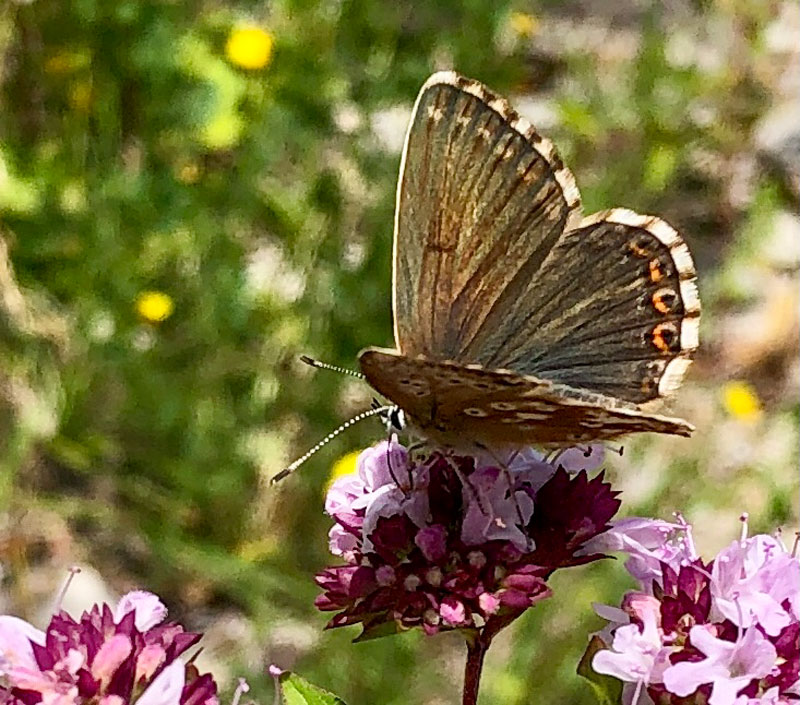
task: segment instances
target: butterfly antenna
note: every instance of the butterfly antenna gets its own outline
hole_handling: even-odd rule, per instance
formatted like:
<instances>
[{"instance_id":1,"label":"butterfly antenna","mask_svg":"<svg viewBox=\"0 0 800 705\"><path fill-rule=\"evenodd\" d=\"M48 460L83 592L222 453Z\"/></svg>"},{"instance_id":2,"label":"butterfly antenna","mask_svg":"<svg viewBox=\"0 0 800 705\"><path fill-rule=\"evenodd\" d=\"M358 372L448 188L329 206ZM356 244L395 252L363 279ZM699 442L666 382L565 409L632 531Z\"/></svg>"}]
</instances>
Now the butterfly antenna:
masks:
<instances>
[{"instance_id":1,"label":"butterfly antenna","mask_svg":"<svg viewBox=\"0 0 800 705\"><path fill-rule=\"evenodd\" d=\"M355 424L361 421L374 416L388 413L395 407L389 406L383 406L379 407L374 407L358 414L342 424L337 428L331 432L304 454L270 479L270 484L273 485L288 476L341 433Z\"/></svg>"},{"instance_id":2,"label":"butterfly antenna","mask_svg":"<svg viewBox=\"0 0 800 705\"><path fill-rule=\"evenodd\" d=\"M356 371L327 363L322 362L306 355L301 355L300 360L304 363L312 367L333 371L346 375L355 377L360 379L364 379L364 375L361 373Z\"/></svg>"}]
</instances>

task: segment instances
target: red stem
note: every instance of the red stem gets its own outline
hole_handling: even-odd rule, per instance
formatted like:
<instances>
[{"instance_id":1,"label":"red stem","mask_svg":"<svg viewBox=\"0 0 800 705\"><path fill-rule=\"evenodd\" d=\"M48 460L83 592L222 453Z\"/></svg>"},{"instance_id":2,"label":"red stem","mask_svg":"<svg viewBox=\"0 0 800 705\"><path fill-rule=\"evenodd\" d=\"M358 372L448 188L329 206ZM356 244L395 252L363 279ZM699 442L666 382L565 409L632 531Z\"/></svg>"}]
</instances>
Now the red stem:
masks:
<instances>
[{"instance_id":1,"label":"red stem","mask_svg":"<svg viewBox=\"0 0 800 705\"><path fill-rule=\"evenodd\" d=\"M467 657L465 671L462 705L477 705L480 680L483 665L484 657L490 643L490 639L485 642L480 633L476 633L467 637Z\"/></svg>"}]
</instances>

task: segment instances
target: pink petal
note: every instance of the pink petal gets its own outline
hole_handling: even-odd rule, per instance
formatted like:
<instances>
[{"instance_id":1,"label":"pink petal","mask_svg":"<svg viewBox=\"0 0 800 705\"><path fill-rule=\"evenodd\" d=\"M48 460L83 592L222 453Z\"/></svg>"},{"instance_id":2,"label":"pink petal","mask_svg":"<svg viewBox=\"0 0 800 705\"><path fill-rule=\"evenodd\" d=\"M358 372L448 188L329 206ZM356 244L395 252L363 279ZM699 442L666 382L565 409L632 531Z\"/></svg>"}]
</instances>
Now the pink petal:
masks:
<instances>
[{"instance_id":1,"label":"pink petal","mask_svg":"<svg viewBox=\"0 0 800 705\"><path fill-rule=\"evenodd\" d=\"M765 678L772 670L776 664L778 656L775 646L763 636L759 629L754 627L747 630L742 638L736 645L736 652L731 670L751 678Z\"/></svg>"},{"instance_id":2,"label":"pink petal","mask_svg":"<svg viewBox=\"0 0 800 705\"><path fill-rule=\"evenodd\" d=\"M14 616L0 616L0 676L4 673L8 667L24 667L38 670L38 665L34 657L31 642L41 645L45 645L45 633L37 629L27 622Z\"/></svg>"},{"instance_id":3,"label":"pink petal","mask_svg":"<svg viewBox=\"0 0 800 705\"><path fill-rule=\"evenodd\" d=\"M44 673L39 670L38 666L33 668L24 666L9 668L8 677L9 683L15 687L26 690L37 691L41 693L49 692L55 688L56 682L52 673Z\"/></svg>"},{"instance_id":4,"label":"pink petal","mask_svg":"<svg viewBox=\"0 0 800 705\"><path fill-rule=\"evenodd\" d=\"M92 663L91 668L92 675L101 682L108 683L118 668L128 657L132 650L132 643L129 637L122 634L118 634L113 636L103 643L97 653Z\"/></svg>"},{"instance_id":5,"label":"pink petal","mask_svg":"<svg viewBox=\"0 0 800 705\"><path fill-rule=\"evenodd\" d=\"M124 699L120 696L116 695L107 695L102 697L99 701L99 705L125 705Z\"/></svg>"},{"instance_id":6,"label":"pink petal","mask_svg":"<svg viewBox=\"0 0 800 705\"><path fill-rule=\"evenodd\" d=\"M738 691L745 687L751 680L748 676L738 678L723 678L715 680L713 686L711 695L709 699L709 705L730 705L735 701Z\"/></svg>"},{"instance_id":7,"label":"pink petal","mask_svg":"<svg viewBox=\"0 0 800 705\"><path fill-rule=\"evenodd\" d=\"M635 652L623 653L606 649L596 653L592 661L592 667L597 673L610 675L620 680L628 682L646 682L649 674L649 664L645 663L641 655Z\"/></svg>"},{"instance_id":8,"label":"pink petal","mask_svg":"<svg viewBox=\"0 0 800 705\"><path fill-rule=\"evenodd\" d=\"M136 660L136 671L134 679L137 683L141 678L149 679L162 664L166 656L166 650L159 644L148 644L140 652Z\"/></svg>"},{"instance_id":9,"label":"pink petal","mask_svg":"<svg viewBox=\"0 0 800 705\"><path fill-rule=\"evenodd\" d=\"M115 612L115 622L119 623L128 612L135 611L135 626L140 631L145 631L162 622L167 617L167 608L155 594L145 591L132 591L123 596L118 603Z\"/></svg>"},{"instance_id":10,"label":"pink petal","mask_svg":"<svg viewBox=\"0 0 800 705\"><path fill-rule=\"evenodd\" d=\"M715 662L729 663L734 653L736 646L733 642L719 639L714 636L705 625L696 625L691 628L690 633L691 643L707 657Z\"/></svg>"},{"instance_id":11,"label":"pink petal","mask_svg":"<svg viewBox=\"0 0 800 705\"><path fill-rule=\"evenodd\" d=\"M136 701L135 705L179 705L181 696L185 682L185 665L180 659L176 659L159 674Z\"/></svg>"},{"instance_id":12,"label":"pink petal","mask_svg":"<svg viewBox=\"0 0 800 705\"><path fill-rule=\"evenodd\" d=\"M490 615L496 613L500 606L500 599L495 594L486 592L488 593L482 593L478 598L478 602L481 609L485 615Z\"/></svg>"},{"instance_id":13,"label":"pink petal","mask_svg":"<svg viewBox=\"0 0 800 705\"><path fill-rule=\"evenodd\" d=\"M78 695L78 688L73 686L69 688L64 692L53 690L42 693L41 705L75 705L79 702Z\"/></svg>"},{"instance_id":14,"label":"pink petal","mask_svg":"<svg viewBox=\"0 0 800 705\"><path fill-rule=\"evenodd\" d=\"M467 623L466 612L464 604L458 600L452 597L447 597L441 604L439 610L439 614L446 623L453 626L459 626Z\"/></svg>"},{"instance_id":15,"label":"pink petal","mask_svg":"<svg viewBox=\"0 0 800 705\"><path fill-rule=\"evenodd\" d=\"M333 555L342 556L346 554L351 553L359 547L359 540L352 532L343 528L340 524L335 523L329 532L329 550Z\"/></svg>"},{"instance_id":16,"label":"pink petal","mask_svg":"<svg viewBox=\"0 0 800 705\"><path fill-rule=\"evenodd\" d=\"M602 618L614 623L623 624L628 624L630 621L630 616L620 608L599 603L592 603L592 607L595 613Z\"/></svg>"},{"instance_id":17,"label":"pink petal","mask_svg":"<svg viewBox=\"0 0 800 705\"><path fill-rule=\"evenodd\" d=\"M728 670L723 665L710 663L709 660L695 662L682 662L672 665L664 671L663 678L664 685L669 692L682 697L690 695L701 685L712 683L729 675Z\"/></svg>"}]
</instances>

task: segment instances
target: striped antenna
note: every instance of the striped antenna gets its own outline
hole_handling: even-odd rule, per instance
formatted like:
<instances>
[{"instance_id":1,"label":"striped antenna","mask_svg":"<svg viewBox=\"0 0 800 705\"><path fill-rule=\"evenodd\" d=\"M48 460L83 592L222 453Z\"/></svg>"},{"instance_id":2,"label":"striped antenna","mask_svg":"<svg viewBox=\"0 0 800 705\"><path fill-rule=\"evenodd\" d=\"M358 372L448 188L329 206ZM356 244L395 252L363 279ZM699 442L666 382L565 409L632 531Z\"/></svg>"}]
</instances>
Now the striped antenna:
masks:
<instances>
[{"instance_id":1,"label":"striped antenna","mask_svg":"<svg viewBox=\"0 0 800 705\"><path fill-rule=\"evenodd\" d=\"M298 468L306 461L341 433L355 424L365 419L378 415L390 413L394 406L379 406L360 413L342 424L319 442L303 455L270 479L270 484L273 485L288 476Z\"/></svg>"},{"instance_id":2,"label":"striped antenna","mask_svg":"<svg viewBox=\"0 0 800 705\"><path fill-rule=\"evenodd\" d=\"M304 363L314 368L329 370L361 379L364 379L364 375L359 372L331 364L322 362L306 355L301 355L300 360Z\"/></svg>"}]
</instances>

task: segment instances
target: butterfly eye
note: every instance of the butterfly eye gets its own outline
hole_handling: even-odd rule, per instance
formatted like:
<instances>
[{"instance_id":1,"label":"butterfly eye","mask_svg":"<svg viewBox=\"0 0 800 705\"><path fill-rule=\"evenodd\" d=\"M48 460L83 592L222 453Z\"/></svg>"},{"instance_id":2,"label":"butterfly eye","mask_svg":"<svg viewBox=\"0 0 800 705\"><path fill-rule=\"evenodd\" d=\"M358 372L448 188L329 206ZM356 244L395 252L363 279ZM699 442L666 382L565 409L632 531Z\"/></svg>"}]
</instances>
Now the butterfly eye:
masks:
<instances>
[{"instance_id":1,"label":"butterfly eye","mask_svg":"<svg viewBox=\"0 0 800 705\"><path fill-rule=\"evenodd\" d=\"M389 412L387 422L391 431L399 432L404 430L406 426L406 421L404 411L397 407L393 407Z\"/></svg>"}]
</instances>

